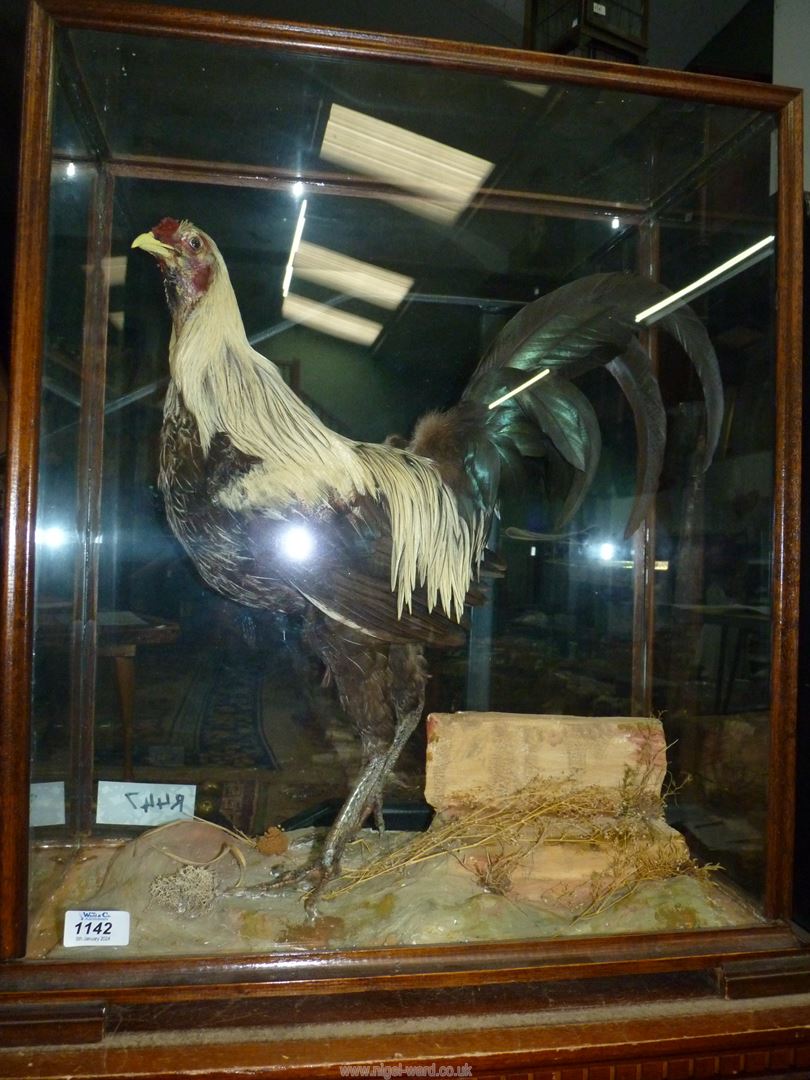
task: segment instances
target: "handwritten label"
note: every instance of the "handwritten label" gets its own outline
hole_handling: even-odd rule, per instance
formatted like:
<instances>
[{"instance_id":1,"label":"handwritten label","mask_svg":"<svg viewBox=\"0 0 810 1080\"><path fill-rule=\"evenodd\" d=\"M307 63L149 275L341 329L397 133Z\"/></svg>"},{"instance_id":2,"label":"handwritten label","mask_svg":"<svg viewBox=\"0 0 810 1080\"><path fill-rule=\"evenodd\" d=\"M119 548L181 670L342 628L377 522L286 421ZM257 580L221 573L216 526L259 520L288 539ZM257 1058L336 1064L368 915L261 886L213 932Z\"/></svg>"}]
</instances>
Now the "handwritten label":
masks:
<instances>
[{"instance_id":1,"label":"handwritten label","mask_svg":"<svg viewBox=\"0 0 810 1080\"><path fill-rule=\"evenodd\" d=\"M56 825L65 825L65 788L64 781L31 783L29 794L29 822L32 827Z\"/></svg>"},{"instance_id":2,"label":"handwritten label","mask_svg":"<svg viewBox=\"0 0 810 1080\"><path fill-rule=\"evenodd\" d=\"M129 911L113 910L70 910L65 913L63 944L67 947L90 946L125 946L129 944L130 922L130 915Z\"/></svg>"},{"instance_id":3,"label":"handwritten label","mask_svg":"<svg viewBox=\"0 0 810 1080\"><path fill-rule=\"evenodd\" d=\"M594 2L592 6L593 12L598 15L605 16L607 15L607 9L605 4Z\"/></svg>"},{"instance_id":4,"label":"handwritten label","mask_svg":"<svg viewBox=\"0 0 810 1080\"><path fill-rule=\"evenodd\" d=\"M159 825L194 815L196 785L165 785L132 781L99 781L96 820L100 824L151 826Z\"/></svg>"}]
</instances>

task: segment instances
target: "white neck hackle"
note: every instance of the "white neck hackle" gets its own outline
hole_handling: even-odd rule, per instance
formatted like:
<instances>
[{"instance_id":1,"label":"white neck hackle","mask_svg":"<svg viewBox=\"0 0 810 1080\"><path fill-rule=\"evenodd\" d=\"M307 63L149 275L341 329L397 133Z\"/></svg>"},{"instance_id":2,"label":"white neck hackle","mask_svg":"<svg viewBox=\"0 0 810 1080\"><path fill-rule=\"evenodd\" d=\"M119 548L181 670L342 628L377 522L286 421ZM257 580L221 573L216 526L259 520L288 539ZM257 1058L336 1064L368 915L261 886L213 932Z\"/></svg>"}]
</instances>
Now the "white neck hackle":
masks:
<instances>
[{"instance_id":1,"label":"white neck hackle","mask_svg":"<svg viewBox=\"0 0 810 1080\"><path fill-rule=\"evenodd\" d=\"M186 406L197 421L203 453L207 455L215 433L225 432L238 451L274 465L281 500L288 505L291 499L313 505L318 496L304 470L323 473L322 455L341 455L343 440L325 427L285 383L276 366L250 346L227 269L219 253L215 252L216 266L208 288L181 326L175 328L170 353L171 374ZM342 487L339 474L331 486L334 490Z\"/></svg>"}]
</instances>

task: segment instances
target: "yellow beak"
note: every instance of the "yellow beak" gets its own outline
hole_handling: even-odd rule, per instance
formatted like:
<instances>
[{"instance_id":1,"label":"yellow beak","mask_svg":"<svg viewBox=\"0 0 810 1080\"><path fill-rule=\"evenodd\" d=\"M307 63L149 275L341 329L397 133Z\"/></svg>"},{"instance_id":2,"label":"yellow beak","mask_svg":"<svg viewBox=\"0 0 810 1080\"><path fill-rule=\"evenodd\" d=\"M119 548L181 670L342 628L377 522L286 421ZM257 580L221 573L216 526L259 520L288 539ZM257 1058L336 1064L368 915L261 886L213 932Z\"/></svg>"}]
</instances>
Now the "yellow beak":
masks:
<instances>
[{"instance_id":1,"label":"yellow beak","mask_svg":"<svg viewBox=\"0 0 810 1080\"><path fill-rule=\"evenodd\" d=\"M154 255L166 257L175 254L174 249L170 246L157 239L151 232L144 232L136 237L131 244L131 248L140 248Z\"/></svg>"}]
</instances>

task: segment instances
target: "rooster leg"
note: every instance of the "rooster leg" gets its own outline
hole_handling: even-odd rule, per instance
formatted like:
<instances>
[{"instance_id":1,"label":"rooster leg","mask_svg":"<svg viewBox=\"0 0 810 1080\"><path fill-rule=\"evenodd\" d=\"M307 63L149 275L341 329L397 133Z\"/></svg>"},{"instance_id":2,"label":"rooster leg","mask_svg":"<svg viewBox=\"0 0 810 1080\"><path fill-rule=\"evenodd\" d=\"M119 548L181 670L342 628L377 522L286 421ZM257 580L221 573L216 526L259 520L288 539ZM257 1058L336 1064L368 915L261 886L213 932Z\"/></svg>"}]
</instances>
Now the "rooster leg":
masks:
<instances>
[{"instance_id":1,"label":"rooster leg","mask_svg":"<svg viewBox=\"0 0 810 1080\"><path fill-rule=\"evenodd\" d=\"M361 737L363 745L363 763L361 775L368 769L373 767L373 763L385 754L388 745L386 741L375 738L370 738L361 731ZM383 810L383 797L382 784L377 791L371 794L369 798L369 807L373 820L375 829L381 834L385 831L385 824Z\"/></svg>"},{"instance_id":2,"label":"rooster leg","mask_svg":"<svg viewBox=\"0 0 810 1080\"><path fill-rule=\"evenodd\" d=\"M326 884L339 872L340 861L347 844L354 838L370 812L379 830L383 829L382 811L384 785L407 741L422 717L427 673L421 646L364 644L348 638L346 631L330 621L324 620L307 627L307 641L326 664L338 690L347 717L359 732L363 747L363 765L358 779L329 831L317 861L302 868L281 873L265 885L251 888L249 895L263 895L282 885L307 879L315 883L304 902L311 918L316 914L315 906Z\"/></svg>"},{"instance_id":3,"label":"rooster leg","mask_svg":"<svg viewBox=\"0 0 810 1080\"><path fill-rule=\"evenodd\" d=\"M273 880L250 890L249 895L262 895L283 885L306 881L314 882L314 888L307 896L307 910L314 915L314 903L326 883L338 873L340 860L347 843L353 839L366 817L371 813L378 828L382 829L382 794L385 780L408 736L419 719L419 715L406 719L407 732L395 714L396 698L392 691L392 673L389 666L388 647L369 638L363 643L354 640L347 629L316 614L307 624L305 634L307 644L325 664L330 680L336 686L345 715L361 737L363 752L363 764L353 788L330 829L317 860L305 866L277 873Z\"/></svg>"},{"instance_id":4,"label":"rooster leg","mask_svg":"<svg viewBox=\"0 0 810 1080\"><path fill-rule=\"evenodd\" d=\"M325 883L338 872L341 858L346 845L356 834L369 812L373 812L378 829L382 824L382 800L384 785L403 749L422 716L427 676L421 647L391 645L387 652L371 647L360 647L355 643L350 651L351 665L335 664L336 655L332 654L333 670L344 707L360 732L364 747L365 764L355 785L329 832L319 859L320 878L307 898L307 908L311 911ZM387 740L382 737L384 730L389 729L393 718L393 731ZM339 652L347 656L345 640Z\"/></svg>"},{"instance_id":5,"label":"rooster leg","mask_svg":"<svg viewBox=\"0 0 810 1080\"><path fill-rule=\"evenodd\" d=\"M377 711L361 708L355 717L363 747L363 769L380 775L378 790L369 797L369 806L377 832L385 832L383 812L383 788L404 746L422 715L427 675L421 647L391 645L388 651L387 664L388 705L385 710L390 722L382 723L383 709ZM347 702L347 712L352 706Z\"/></svg>"}]
</instances>

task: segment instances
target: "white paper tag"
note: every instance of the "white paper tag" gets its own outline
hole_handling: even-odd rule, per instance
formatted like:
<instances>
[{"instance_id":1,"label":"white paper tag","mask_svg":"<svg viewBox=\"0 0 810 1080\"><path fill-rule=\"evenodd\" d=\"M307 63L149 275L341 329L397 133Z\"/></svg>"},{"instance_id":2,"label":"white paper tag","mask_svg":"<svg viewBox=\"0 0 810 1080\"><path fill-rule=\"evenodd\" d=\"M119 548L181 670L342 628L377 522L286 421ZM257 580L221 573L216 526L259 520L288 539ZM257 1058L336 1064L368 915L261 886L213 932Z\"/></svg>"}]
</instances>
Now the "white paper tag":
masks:
<instances>
[{"instance_id":1,"label":"white paper tag","mask_svg":"<svg viewBox=\"0 0 810 1080\"><path fill-rule=\"evenodd\" d=\"M129 911L113 910L109 911L89 910L70 910L65 913L63 943L66 947L89 946L125 946L129 944L130 924L130 915Z\"/></svg>"},{"instance_id":2,"label":"white paper tag","mask_svg":"<svg viewBox=\"0 0 810 1080\"><path fill-rule=\"evenodd\" d=\"M187 785L144 783L133 781L99 781L98 790L96 820L98 824L111 824L149 826L164 824L181 818L193 816L196 796L196 785Z\"/></svg>"},{"instance_id":3,"label":"white paper tag","mask_svg":"<svg viewBox=\"0 0 810 1080\"><path fill-rule=\"evenodd\" d=\"M600 3L594 2L592 6L593 12L598 15L606 16L607 12L606 5Z\"/></svg>"},{"instance_id":4,"label":"white paper tag","mask_svg":"<svg viewBox=\"0 0 810 1080\"><path fill-rule=\"evenodd\" d=\"M65 824L65 788L64 781L31 783L29 793L29 823L33 827Z\"/></svg>"}]
</instances>

